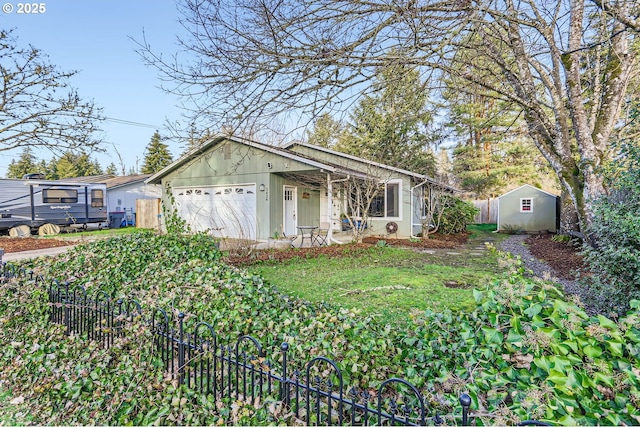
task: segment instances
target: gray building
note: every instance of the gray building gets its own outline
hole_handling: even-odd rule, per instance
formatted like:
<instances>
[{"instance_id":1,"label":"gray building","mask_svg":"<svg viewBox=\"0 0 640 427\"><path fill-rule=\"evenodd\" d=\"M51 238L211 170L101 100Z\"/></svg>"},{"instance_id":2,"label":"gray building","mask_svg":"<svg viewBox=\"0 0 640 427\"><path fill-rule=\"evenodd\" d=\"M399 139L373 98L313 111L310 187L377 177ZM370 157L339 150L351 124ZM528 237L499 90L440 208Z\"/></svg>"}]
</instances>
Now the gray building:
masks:
<instances>
[{"instance_id":1,"label":"gray building","mask_svg":"<svg viewBox=\"0 0 640 427\"><path fill-rule=\"evenodd\" d=\"M560 197L526 184L498 197L498 214L497 227L498 231L510 231L519 230L530 233L549 232L555 232L559 229Z\"/></svg>"}]
</instances>

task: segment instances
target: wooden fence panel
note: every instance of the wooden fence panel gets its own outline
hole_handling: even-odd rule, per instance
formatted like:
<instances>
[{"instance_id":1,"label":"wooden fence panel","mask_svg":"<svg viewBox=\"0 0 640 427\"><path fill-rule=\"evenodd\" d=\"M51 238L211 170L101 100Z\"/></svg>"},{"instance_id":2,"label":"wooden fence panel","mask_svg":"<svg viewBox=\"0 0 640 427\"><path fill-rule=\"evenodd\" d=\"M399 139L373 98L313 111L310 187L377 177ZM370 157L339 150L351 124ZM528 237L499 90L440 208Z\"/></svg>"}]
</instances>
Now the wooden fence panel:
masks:
<instances>
[{"instance_id":1,"label":"wooden fence panel","mask_svg":"<svg viewBox=\"0 0 640 427\"><path fill-rule=\"evenodd\" d=\"M160 199L136 199L136 227L150 229L158 229L159 225L158 215L160 214Z\"/></svg>"},{"instance_id":2,"label":"wooden fence panel","mask_svg":"<svg viewBox=\"0 0 640 427\"><path fill-rule=\"evenodd\" d=\"M472 201L475 207L480 210L478 214L477 213L474 219L474 222L480 224L497 224L498 214L498 198L492 198L494 199L476 200Z\"/></svg>"}]
</instances>

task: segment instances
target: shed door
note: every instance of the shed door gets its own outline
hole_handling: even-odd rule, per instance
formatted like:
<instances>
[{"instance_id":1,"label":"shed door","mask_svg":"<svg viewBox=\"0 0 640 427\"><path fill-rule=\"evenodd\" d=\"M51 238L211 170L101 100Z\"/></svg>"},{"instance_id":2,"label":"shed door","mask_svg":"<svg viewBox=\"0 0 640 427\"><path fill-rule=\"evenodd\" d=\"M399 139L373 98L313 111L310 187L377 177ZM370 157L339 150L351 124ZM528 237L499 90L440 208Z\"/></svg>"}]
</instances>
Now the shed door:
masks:
<instances>
[{"instance_id":1,"label":"shed door","mask_svg":"<svg viewBox=\"0 0 640 427\"><path fill-rule=\"evenodd\" d=\"M210 231L213 236L222 237L252 239L256 239L256 202L255 183L245 185L236 185L213 187L203 187L181 188L173 190L176 202L178 215L187 221L193 231Z\"/></svg>"}]
</instances>

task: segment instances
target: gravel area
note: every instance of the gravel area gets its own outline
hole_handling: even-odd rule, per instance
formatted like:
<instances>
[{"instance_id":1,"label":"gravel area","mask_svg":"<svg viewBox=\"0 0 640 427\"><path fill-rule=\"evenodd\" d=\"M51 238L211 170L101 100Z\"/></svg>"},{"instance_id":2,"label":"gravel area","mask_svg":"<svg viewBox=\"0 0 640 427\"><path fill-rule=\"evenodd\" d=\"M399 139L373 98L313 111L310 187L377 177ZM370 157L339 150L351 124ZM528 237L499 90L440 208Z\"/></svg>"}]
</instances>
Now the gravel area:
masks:
<instances>
[{"instance_id":1,"label":"gravel area","mask_svg":"<svg viewBox=\"0 0 640 427\"><path fill-rule=\"evenodd\" d=\"M524 263L525 268L532 271L535 276L543 278L546 272L553 277L555 282L562 284L566 294L573 294L581 296L583 291L581 287L573 280L564 279L557 277L552 267L532 255L524 241L530 236L526 235L512 235L497 244L498 249L505 252L509 252L515 255L519 255Z\"/></svg>"}]
</instances>

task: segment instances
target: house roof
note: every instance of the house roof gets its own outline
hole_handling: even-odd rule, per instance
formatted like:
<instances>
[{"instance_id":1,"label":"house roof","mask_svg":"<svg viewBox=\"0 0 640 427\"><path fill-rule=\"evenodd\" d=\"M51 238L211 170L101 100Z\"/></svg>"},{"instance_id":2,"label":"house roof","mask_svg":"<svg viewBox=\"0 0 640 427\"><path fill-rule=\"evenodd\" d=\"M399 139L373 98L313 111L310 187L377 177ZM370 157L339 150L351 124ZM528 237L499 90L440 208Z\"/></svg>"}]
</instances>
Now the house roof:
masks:
<instances>
[{"instance_id":1,"label":"house roof","mask_svg":"<svg viewBox=\"0 0 640 427\"><path fill-rule=\"evenodd\" d=\"M112 189L127 185L136 183L143 182L153 174L140 174L136 175L119 176L113 177L105 181L106 185L107 185L107 189Z\"/></svg>"},{"instance_id":2,"label":"house roof","mask_svg":"<svg viewBox=\"0 0 640 427\"><path fill-rule=\"evenodd\" d=\"M62 182L77 183L105 183L107 189L111 189L138 182L143 182L152 175L150 174L141 174L121 176L115 176L111 174L103 174L105 175L100 175L66 178L58 180Z\"/></svg>"},{"instance_id":3,"label":"house roof","mask_svg":"<svg viewBox=\"0 0 640 427\"><path fill-rule=\"evenodd\" d=\"M442 187L454 192L460 192L460 190L442 183L433 178L426 175L384 164L333 150L323 147L298 141L294 141L284 146L284 149L289 150L296 145L306 147L346 159L366 164L380 168L400 173L401 174L424 180Z\"/></svg>"},{"instance_id":4,"label":"house roof","mask_svg":"<svg viewBox=\"0 0 640 427\"><path fill-rule=\"evenodd\" d=\"M295 142L282 147L277 147L238 137L219 134L213 137L202 145L189 151L171 164L145 180L145 183L155 184L160 182L162 178L203 154L207 150L223 141L227 140L275 154L331 173L335 173L362 178L366 177L367 175L355 169L339 165L333 162L321 161L307 155L291 151L290 148L295 144L303 145L329 153L342 158L370 165L420 179L438 185L455 192L459 190L441 183L434 179L425 175L364 159L316 146Z\"/></svg>"},{"instance_id":5,"label":"house roof","mask_svg":"<svg viewBox=\"0 0 640 427\"><path fill-rule=\"evenodd\" d=\"M291 160L297 161L310 166L322 169L328 172L348 174L353 171L324 162L318 161L281 148L238 137L220 134L216 135L204 144L189 151L172 163L158 172L149 177L145 182L154 184L159 183L163 177L181 167L187 163L197 158L208 149L226 140L235 142L244 145L282 156Z\"/></svg>"},{"instance_id":6,"label":"house roof","mask_svg":"<svg viewBox=\"0 0 640 427\"><path fill-rule=\"evenodd\" d=\"M102 175L96 175L76 177L59 179L58 181L65 182L71 182L92 183L107 183L105 182L115 176L111 174L104 174Z\"/></svg>"},{"instance_id":7,"label":"house roof","mask_svg":"<svg viewBox=\"0 0 640 427\"><path fill-rule=\"evenodd\" d=\"M524 188L529 188L545 194L554 197L559 197L559 196L533 186L529 184L525 184L521 186L507 192L497 197L501 198Z\"/></svg>"}]
</instances>

